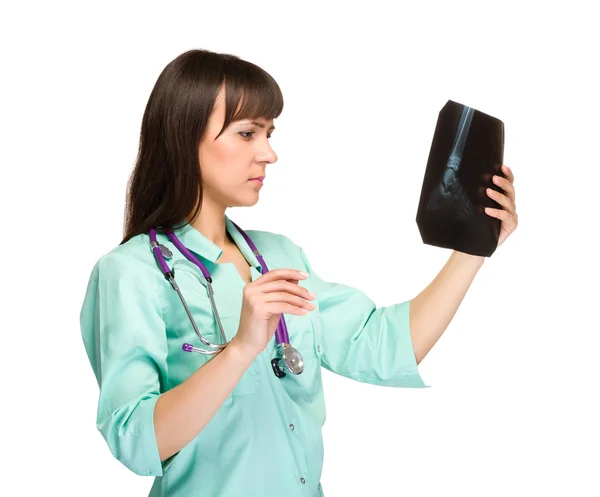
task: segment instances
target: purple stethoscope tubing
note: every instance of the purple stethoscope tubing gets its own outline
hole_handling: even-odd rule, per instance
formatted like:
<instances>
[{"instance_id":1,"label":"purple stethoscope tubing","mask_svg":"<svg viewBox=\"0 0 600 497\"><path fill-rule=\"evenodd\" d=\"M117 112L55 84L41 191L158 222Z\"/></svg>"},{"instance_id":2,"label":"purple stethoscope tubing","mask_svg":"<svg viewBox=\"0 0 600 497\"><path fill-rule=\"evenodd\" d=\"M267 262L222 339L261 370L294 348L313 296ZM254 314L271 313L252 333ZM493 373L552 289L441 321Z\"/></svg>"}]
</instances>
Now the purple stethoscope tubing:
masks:
<instances>
[{"instance_id":1,"label":"purple stethoscope tubing","mask_svg":"<svg viewBox=\"0 0 600 497\"><path fill-rule=\"evenodd\" d=\"M152 228L149 233L152 250L159 266L165 277L169 281L180 297L196 333L200 340L206 345L218 349L208 351L204 349L199 349L187 343L182 346L183 350L189 352L194 351L209 355L219 353L227 344L227 340L224 334L214 300L212 288L212 279L210 273L206 267L192 252L187 249L177 237L172 230L165 233L182 254L199 268L207 282L207 286L209 295L221 334L223 344L214 344L203 338L197 327L185 300L174 278L174 270L170 269L166 262L163 251L168 249L157 242L156 229ZM261 273L264 274L269 271L266 262L255 245L250 238L235 222L231 221L248 243L261 265ZM282 345L289 345L289 336L285 320L282 313L275 334L277 344Z\"/></svg>"}]
</instances>

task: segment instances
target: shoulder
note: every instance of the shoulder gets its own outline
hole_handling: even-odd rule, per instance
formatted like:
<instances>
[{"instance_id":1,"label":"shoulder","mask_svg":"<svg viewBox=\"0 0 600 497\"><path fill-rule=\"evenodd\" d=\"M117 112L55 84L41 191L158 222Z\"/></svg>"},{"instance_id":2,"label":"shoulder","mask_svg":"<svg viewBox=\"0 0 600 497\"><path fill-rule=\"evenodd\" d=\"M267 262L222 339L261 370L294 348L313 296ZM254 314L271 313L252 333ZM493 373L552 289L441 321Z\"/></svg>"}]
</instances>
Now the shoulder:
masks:
<instances>
[{"instance_id":1,"label":"shoulder","mask_svg":"<svg viewBox=\"0 0 600 497\"><path fill-rule=\"evenodd\" d=\"M141 288L144 283L158 282L164 277L158 269L154 255L150 247L149 235L146 232L133 237L125 243L115 247L108 252L101 255L96 261L93 270L97 277L106 279L123 281L128 280L136 280L137 286Z\"/></svg>"},{"instance_id":2,"label":"shoulder","mask_svg":"<svg viewBox=\"0 0 600 497\"><path fill-rule=\"evenodd\" d=\"M310 266L303 249L295 240L288 236L281 233L258 230L247 230L246 232L255 244L264 257L269 267L290 267L306 271L310 271Z\"/></svg>"}]
</instances>

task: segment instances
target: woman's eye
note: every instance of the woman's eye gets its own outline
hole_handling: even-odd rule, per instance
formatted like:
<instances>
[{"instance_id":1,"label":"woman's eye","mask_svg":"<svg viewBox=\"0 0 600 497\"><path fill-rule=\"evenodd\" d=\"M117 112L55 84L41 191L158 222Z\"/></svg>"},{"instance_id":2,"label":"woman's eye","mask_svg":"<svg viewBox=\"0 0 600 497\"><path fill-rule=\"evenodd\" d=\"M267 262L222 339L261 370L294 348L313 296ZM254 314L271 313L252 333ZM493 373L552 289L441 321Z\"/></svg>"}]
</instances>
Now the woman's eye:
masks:
<instances>
[{"instance_id":1,"label":"woman's eye","mask_svg":"<svg viewBox=\"0 0 600 497\"><path fill-rule=\"evenodd\" d=\"M256 132L241 132L239 133L244 139L248 140L252 137L250 136L245 136L248 135L252 135ZM266 136L268 137L266 138L271 138L272 135L270 134Z\"/></svg>"}]
</instances>

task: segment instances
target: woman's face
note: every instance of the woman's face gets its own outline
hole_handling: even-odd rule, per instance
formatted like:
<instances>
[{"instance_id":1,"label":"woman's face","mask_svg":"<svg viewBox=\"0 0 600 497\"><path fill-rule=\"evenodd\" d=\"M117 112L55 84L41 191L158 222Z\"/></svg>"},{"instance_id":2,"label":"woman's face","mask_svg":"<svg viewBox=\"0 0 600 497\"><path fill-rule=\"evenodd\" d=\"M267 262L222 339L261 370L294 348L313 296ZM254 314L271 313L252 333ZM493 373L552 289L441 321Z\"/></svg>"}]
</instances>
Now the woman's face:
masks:
<instances>
[{"instance_id":1,"label":"woman's face","mask_svg":"<svg viewBox=\"0 0 600 497\"><path fill-rule=\"evenodd\" d=\"M203 203L209 200L224 208L231 206L252 206L258 201L261 183L250 179L266 176L266 166L277 161L277 157L268 140L274 127L272 119L268 121L262 118L253 121L248 119L232 122L215 142L215 138L221 129L225 118L224 90L222 86L209 120L206 133L199 147L199 157L203 186Z\"/></svg>"}]
</instances>

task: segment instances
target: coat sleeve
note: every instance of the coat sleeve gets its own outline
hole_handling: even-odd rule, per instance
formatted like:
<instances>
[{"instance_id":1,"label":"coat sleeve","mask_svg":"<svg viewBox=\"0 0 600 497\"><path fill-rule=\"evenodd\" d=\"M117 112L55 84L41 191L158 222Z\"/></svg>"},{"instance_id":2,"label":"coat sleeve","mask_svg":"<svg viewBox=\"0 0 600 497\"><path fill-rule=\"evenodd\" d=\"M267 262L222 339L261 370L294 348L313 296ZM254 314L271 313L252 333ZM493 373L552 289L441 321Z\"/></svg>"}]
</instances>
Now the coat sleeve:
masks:
<instances>
[{"instance_id":1,"label":"coat sleeve","mask_svg":"<svg viewBox=\"0 0 600 497\"><path fill-rule=\"evenodd\" d=\"M96 425L108 445L113 456L133 472L140 475L161 476L171 458L161 464L155 435L153 418L155 405L161 393L167 374L167 348L165 324L162 315L161 290L149 274L149 267L130 255L113 251L101 257L92 270L80 315L81 332L85 348L99 387L99 396Z\"/></svg>"},{"instance_id":2,"label":"coat sleeve","mask_svg":"<svg viewBox=\"0 0 600 497\"><path fill-rule=\"evenodd\" d=\"M339 283L323 281L313 269L303 249L299 246L301 262L310 276L307 283L315 293L321 319L323 352L321 358L322 366L332 372L358 381L377 385L395 387L429 388L422 379L418 370L410 332L409 312L411 300L385 307L379 307L363 292L353 287Z\"/></svg>"}]
</instances>

